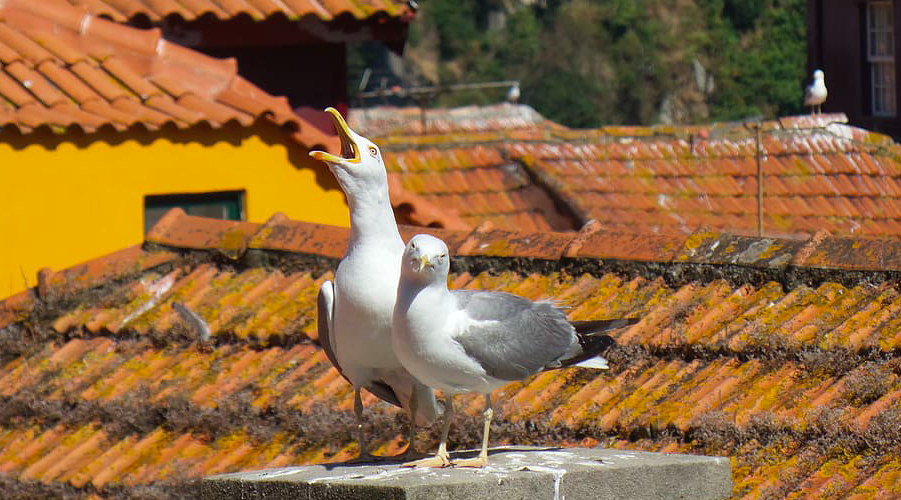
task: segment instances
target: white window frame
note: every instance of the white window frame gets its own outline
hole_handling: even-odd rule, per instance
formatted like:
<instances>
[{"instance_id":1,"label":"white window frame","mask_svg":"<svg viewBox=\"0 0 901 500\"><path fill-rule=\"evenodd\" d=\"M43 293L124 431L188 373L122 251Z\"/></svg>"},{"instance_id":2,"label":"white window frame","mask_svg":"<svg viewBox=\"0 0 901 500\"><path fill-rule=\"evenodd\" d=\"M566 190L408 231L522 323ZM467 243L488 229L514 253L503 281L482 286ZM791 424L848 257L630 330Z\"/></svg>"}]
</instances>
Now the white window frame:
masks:
<instances>
[{"instance_id":1,"label":"white window frame","mask_svg":"<svg viewBox=\"0 0 901 500\"><path fill-rule=\"evenodd\" d=\"M894 46L894 12L893 1L872 1L867 3L866 13L867 57L870 73L870 95L871 113L875 116L896 116L897 111L896 94Z\"/></svg>"}]
</instances>

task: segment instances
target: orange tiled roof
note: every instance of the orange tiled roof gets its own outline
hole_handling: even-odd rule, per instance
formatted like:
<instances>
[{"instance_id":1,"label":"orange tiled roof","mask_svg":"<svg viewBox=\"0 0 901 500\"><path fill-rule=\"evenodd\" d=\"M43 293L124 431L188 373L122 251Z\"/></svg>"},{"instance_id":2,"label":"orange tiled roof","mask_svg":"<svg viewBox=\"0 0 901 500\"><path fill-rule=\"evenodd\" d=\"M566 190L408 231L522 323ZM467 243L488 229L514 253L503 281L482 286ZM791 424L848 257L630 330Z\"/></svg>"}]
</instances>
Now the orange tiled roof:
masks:
<instances>
[{"instance_id":1,"label":"orange tiled roof","mask_svg":"<svg viewBox=\"0 0 901 500\"><path fill-rule=\"evenodd\" d=\"M552 140L555 133L566 129L543 117L528 106L502 104L491 106L427 110L427 132L446 135L422 135L420 108L381 107L349 110L349 125L363 135L375 138L382 147L393 193L398 188L448 213L454 213L471 228L488 221L498 226L523 230L573 230L581 225L564 205L555 200L555 193L533 176L525 166L509 156L499 144L508 141Z\"/></svg>"},{"instance_id":2,"label":"orange tiled roof","mask_svg":"<svg viewBox=\"0 0 901 500\"><path fill-rule=\"evenodd\" d=\"M555 204L552 194L532 177L528 170L493 147L476 144L462 145L449 149L438 146L412 147L408 145L383 143L383 154L391 183L450 213L456 213L470 228L487 221L502 227L526 230L572 230L579 225L570 214Z\"/></svg>"},{"instance_id":3,"label":"orange tiled roof","mask_svg":"<svg viewBox=\"0 0 901 500\"><path fill-rule=\"evenodd\" d=\"M549 372L499 390L493 443L594 445L673 452L706 453L732 456L735 497L753 498L795 495L865 498L901 495L901 437L897 423L901 417L901 293L898 286L901 250L898 242L831 238L822 233L806 241L699 232L687 236L616 233L591 224L578 233L514 232L483 226L473 231L435 230L455 253L453 287L505 290L532 298L553 297L567 305L574 319L637 315L641 322L616 334L618 344L607 353L613 368L605 373L575 369ZM316 344L315 295L343 252L348 230L276 218L262 225L191 217L174 209L152 230L144 247L133 247L64 271L40 273L37 288L0 302L0 479L21 491L113 496L137 487L147 495L155 488L190 497L191 478L234 470L337 460L353 457L352 392ZM396 411L368 397L371 433L380 452L396 452L403 442ZM463 405L468 415L450 433L453 446L473 446L480 436L480 399L468 398ZM171 308L172 301L180 301L209 321L214 340L204 348ZM432 429L426 440L435 447L438 430ZM407 238L418 228L404 227Z\"/></svg>"},{"instance_id":4,"label":"orange tiled roof","mask_svg":"<svg viewBox=\"0 0 901 500\"><path fill-rule=\"evenodd\" d=\"M139 124L152 130L170 124L185 128L202 123L218 127L230 122L248 125L261 118L293 129L292 137L308 146L333 144L334 139L294 114L286 99L271 96L238 75L235 61L215 59L163 40L158 30L140 30L99 18L81 9L51 2L9 0L0 4L0 125L13 126L26 133L43 126L56 130L74 126L92 132L106 126L121 130Z\"/></svg>"},{"instance_id":5,"label":"orange tiled roof","mask_svg":"<svg viewBox=\"0 0 901 500\"><path fill-rule=\"evenodd\" d=\"M228 19L244 15L254 19L263 19L279 14L293 20L311 16L327 21L347 15L357 19L364 19L381 15L393 17L412 16L413 12L405 1L395 0L370 0L363 2L348 0L283 0L279 1L245 0L216 1L211 0L134 0L126 2L114 0L66 0L73 5L85 7L97 16L106 16L117 22L124 22L139 16L145 16L153 22L158 22L170 16L178 16L187 21L194 20L208 15L220 19Z\"/></svg>"},{"instance_id":6,"label":"orange tiled roof","mask_svg":"<svg viewBox=\"0 0 901 500\"><path fill-rule=\"evenodd\" d=\"M772 236L807 237L820 230L847 235L901 235L901 188L896 181L901 169L898 159L901 148L888 137L844 124L847 120L842 114L793 117L762 123L759 144L755 124L715 124L710 127L696 127L624 130L613 128L571 134L563 145L517 145L515 155L533 163L585 217L595 219L610 229L643 227L660 232L691 232L702 226L747 234L757 234L758 158L762 174L762 218L764 233Z\"/></svg>"},{"instance_id":7,"label":"orange tiled roof","mask_svg":"<svg viewBox=\"0 0 901 500\"><path fill-rule=\"evenodd\" d=\"M888 137L844 124L844 115L797 116L761 124L759 149L755 124L726 123L703 126L610 127L593 130L575 130L551 126L543 119L515 120L516 112L498 111L500 118L465 108L455 113L430 111L429 134L422 135L414 112L396 113L394 126L381 110L354 110L351 117L366 126L365 114L375 117L369 121L386 131L377 140L387 152L388 167L406 189L419 194L441 207L456 211L473 226L486 219L507 228L568 229L593 218L609 229L644 230L653 232L687 234L701 227L757 235L758 217L757 163L762 168L762 219L764 235L805 238L822 229L838 235L901 235L901 165L898 160L901 148Z\"/></svg>"}]
</instances>

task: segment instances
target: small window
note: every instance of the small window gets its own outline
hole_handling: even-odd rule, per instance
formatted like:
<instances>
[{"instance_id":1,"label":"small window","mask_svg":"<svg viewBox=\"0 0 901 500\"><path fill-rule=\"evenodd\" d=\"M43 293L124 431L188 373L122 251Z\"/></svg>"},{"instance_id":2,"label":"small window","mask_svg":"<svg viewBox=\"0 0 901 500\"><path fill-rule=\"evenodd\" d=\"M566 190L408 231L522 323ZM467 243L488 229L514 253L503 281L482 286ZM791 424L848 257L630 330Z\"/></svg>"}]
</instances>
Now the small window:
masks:
<instances>
[{"instance_id":1,"label":"small window","mask_svg":"<svg viewBox=\"0 0 901 500\"><path fill-rule=\"evenodd\" d=\"M186 194L149 195L144 198L144 228L145 234L152 228L167 211L175 207L181 207L187 214L197 216L230 220L243 220L244 216L243 210L244 196L244 191L231 191L229 192L221 192Z\"/></svg>"},{"instance_id":2,"label":"small window","mask_svg":"<svg viewBox=\"0 0 901 500\"><path fill-rule=\"evenodd\" d=\"M870 69L871 110L873 115L880 116L896 116L896 97L894 51L894 31L893 6L891 2L868 2L867 7L867 58Z\"/></svg>"}]
</instances>

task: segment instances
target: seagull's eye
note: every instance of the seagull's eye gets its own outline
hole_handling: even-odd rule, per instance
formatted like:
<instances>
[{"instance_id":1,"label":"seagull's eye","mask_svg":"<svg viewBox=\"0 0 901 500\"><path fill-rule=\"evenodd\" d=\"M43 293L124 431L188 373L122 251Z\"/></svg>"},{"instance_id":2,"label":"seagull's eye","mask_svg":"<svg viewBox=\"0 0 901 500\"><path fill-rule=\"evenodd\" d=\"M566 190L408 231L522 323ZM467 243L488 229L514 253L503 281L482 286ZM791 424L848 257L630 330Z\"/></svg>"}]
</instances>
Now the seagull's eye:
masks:
<instances>
[{"instance_id":1,"label":"seagull's eye","mask_svg":"<svg viewBox=\"0 0 901 500\"><path fill-rule=\"evenodd\" d=\"M378 151L375 147L371 146L367 149L369 150L369 154L373 157L377 157L378 155Z\"/></svg>"},{"instance_id":2,"label":"seagull's eye","mask_svg":"<svg viewBox=\"0 0 901 500\"><path fill-rule=\"evenodd\" d=\"M446 254L444 253L443 253L438 257L442 259L446 258Z\"/></svg>"}]
</instances>

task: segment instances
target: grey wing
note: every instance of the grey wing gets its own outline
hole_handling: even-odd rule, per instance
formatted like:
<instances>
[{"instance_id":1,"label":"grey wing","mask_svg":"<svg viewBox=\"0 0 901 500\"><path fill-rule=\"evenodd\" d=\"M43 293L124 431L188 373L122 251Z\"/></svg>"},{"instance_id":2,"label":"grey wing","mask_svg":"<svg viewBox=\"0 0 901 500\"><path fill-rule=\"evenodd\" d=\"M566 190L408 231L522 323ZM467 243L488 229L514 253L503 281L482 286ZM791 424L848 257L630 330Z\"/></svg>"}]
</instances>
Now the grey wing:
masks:
<instances>
[{"instance_id":1,"label":"grey wing","mask_svg":"<svg viewBox=\"0 0 901 500\"><path fill-rule=\"evenodd\" d=\"M561 311L548 302L533 302L518 296L502 292L477 292L460 290L454 292L458 304L474 322L467 330L454 336L468 355L476 360L490 376L503 380L519 380L540 371L561 358L569 351L576 340L574 330Z\"/></svg>"},{"instance_id":2,"label":"grey wing","mask_svg":"<svg viewBox=\"0 0 901 500\"><path fill-rule=\"evenodd\" d=\"M317 313L318 333L319 341L329 360L342 376L349 382L338 362L335 352L335 348L330 333L332 329L333 322L334 302L334 284L330 281L324 281L320 287L317 302Z\"/></svg>"},{"instance_id":3,"label":"grey wing","mask_svg":"<svg viewBox=\"0 0 901 500\"><path fill-rule=\"evenodd\" d=\"M325 281L320 288L317 301L317 316L319 341L329 360L346 381L353 384L344 373L337 359L334 341L331 334L333 327L334 299L334 284L330 281ZM381 399L396 406L401 407L401 402L391 387L386 382L375 380L364 386L367 390Z\"/></svg>"}]
</instances>

